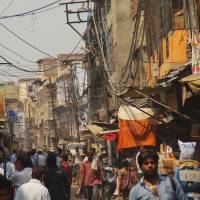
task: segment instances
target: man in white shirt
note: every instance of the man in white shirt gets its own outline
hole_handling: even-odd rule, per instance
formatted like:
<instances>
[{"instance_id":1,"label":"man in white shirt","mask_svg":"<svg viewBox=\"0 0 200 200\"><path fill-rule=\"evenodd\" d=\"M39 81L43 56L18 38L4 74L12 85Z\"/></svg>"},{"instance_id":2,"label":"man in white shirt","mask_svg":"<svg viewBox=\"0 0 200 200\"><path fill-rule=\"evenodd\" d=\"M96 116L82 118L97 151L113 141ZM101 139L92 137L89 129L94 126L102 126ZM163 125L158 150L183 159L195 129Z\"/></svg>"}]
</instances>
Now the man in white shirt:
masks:
<instances>
[{"instance_id":1,"label":"man in white shirt","mask_svg":"<svg viewBox=\"0 0 200 200\"><path fill-rule=\"evenodd\" d=\"M4 175L4 171L1 167L0 170L0 175Z\"/></svg>"},{"instance_id":2,"label":"man in white shirt","mask_svg":"<svg viewBox=\"0 0 200 200\"><path fill-rule=\"evenodd\" d=\"M9 152L5 152L4 155L4 161L0 164L0 168L2 168L4 172L5 174L6 172L6 177L7 179L11 179L15 171L15 167L14 164L9 161L10 159L10 157Z\"/></svg>"},{"instance_id":3,"label":"man in white shirt","mask_svg":"<svg viewBox=\"0 0 200 200\"><path fill-rule=\"evenodd\" d=\"M43 200L51 200L50 197L49 193L47 188L41 184L43 178L44 172L43 168L38 166L37 166L33 168L32 177L32 178L29 182L22 185L18 190L15 197L15 200L36 200L34 199Z\"/></svg>"},{"instance_id":4,"label":"man in white shirt","mask_svg":"<svg viewBox=\"0 0 200 200\"><path fill-rule=\"evenodd\" d=\"M18 157L16 163L16 171L13 175L11 180L16 192L17 190L21 185L30 181L31 177L30 171L29 174L25 169L26 160L22 157Z\"/></svg>"},{"instance_id":5,"label":"man in white shirt","mask_svg":"<svg viewBox=\"0 0 200 200\"><path fill-rule=\"evenodd\" d=\"M7 179L11 179L15 171L15 167L14 164L7 160L6 162L6 160L0 165L0 169L1 167L5 173L6 171L6 177Z\"/></svg>"}]
</instances>

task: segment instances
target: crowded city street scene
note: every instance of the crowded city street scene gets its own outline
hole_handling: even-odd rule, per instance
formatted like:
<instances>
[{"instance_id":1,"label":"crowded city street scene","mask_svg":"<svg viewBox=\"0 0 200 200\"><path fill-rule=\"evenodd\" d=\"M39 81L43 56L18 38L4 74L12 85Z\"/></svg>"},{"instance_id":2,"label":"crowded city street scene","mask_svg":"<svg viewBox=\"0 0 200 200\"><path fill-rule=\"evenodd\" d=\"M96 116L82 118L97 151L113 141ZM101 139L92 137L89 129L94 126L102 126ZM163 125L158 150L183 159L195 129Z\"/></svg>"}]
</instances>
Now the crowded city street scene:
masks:
<instances>
[{"instance_id":1,"label":"crowded city street scene","mask_svg":"<svg viewBox=\"0 0 200 200\"><path fill-rule=\"evenodd\" d=\"M28 0L0 0L0 189L0 200L200 200L200 0Z\"/></svg>"}]
</instances>

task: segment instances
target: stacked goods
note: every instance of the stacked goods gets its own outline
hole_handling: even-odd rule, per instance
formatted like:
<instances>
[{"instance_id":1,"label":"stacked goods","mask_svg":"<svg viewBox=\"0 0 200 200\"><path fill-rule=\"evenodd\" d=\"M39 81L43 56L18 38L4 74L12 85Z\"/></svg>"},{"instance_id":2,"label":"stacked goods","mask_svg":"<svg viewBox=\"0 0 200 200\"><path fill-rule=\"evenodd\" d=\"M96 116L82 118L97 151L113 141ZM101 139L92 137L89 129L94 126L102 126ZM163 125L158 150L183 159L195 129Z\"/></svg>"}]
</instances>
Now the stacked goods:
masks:
<instances>
[{"instance_id":1,"label":"stacked goods","mask_svg":"<svg viewBox=\"0 0 200 200\"><path fill-rule=\"evenodd\" d=\"M161 145L160 151L159 154L159 170L160 174L168 175L172 175L174 174L174 170L176 165L176 161L174 155L173 156L173 151L171 147L167 145L165 146Z\"/></svg>"},{"instance_id":2,"label":"stacked goods","mask_svg":"<svg viewBox=\"0 0 200 200\"><path fill-rule=\"evenodd\" d=\"M175 171L175 176L177 180L178 180L182 187L184 191L184 192L188 193L189 192L199 192L200 190L200 167L198 162L190 160L189 160L187 161L186 161L177 167Z\"/></svg>"}]
</instances>

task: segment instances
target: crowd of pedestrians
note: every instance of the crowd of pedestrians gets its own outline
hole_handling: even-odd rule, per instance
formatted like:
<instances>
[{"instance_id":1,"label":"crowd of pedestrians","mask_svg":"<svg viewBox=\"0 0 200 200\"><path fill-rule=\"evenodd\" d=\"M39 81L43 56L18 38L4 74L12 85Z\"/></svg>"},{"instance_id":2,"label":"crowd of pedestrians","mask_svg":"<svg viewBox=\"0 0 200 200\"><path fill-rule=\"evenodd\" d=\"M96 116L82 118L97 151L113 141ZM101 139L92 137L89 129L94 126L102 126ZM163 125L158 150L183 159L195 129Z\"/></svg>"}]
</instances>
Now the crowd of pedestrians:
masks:
<instances>
[{"instance_id":1,"label":"crowd of pedestrians","mask_svg":"<svg viewBox=\"0 0 200 200\"><path fill-rule=\"evenodd\" d=\"M82 199L93 200L108 200L112 199L121 200L143 200L147 199L176 200L185 200L186 198L183 190L180 184L175 178L164 175L159 175L158 170L159 158L157 152L150 150L142 150L137 156L137 161L124 159L120 161L120 166L111 168L112 173L116 174L114 181L115 183L111 193L111 190L105 190L106 181L110 178L104 178L104 167L101 158L95 154L95 150L91 149L86 155L80 155L78 149L73 157L69 151L65 152L61 150L54 152L37 151L34 149L31 151L26 152L20 151L14 151L10 157L8 152L5 152L0 165L0 200L71 200L71 187L73 183L76 183L79 187L76 195L82 195Z\"/></svg>"},{"instance_id":2,"label":"crowd of pedestrians","mask_svg":"<svg viewBox=\"0 0 200 200\"><path fill-rule=\"evenodd\" d=\"M39 200L70 200L70 191L72 180L72 176L71 169L68 165L67 161L69 156L63 152L59 154L52 152L42 152L41 150L37 151L34 149L31 151L26 152L20 151L14 151L10 157L8 152L4 152L2 159L1 157L0 172L0 200Z\"/></svg>"}]
</instances>

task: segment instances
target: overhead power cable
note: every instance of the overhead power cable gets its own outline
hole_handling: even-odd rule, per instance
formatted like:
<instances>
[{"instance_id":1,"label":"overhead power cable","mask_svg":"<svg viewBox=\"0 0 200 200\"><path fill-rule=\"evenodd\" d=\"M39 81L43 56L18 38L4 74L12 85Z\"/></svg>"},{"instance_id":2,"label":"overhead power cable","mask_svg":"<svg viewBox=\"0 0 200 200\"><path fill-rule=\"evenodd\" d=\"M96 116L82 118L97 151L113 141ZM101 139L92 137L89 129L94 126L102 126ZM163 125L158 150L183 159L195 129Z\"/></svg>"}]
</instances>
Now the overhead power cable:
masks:
<instances>
[{"instance_id":1,"label":"overhead power cable","mask_svg":"<svg viewBox=\"0 0 200 200\"><path fill-rule=\"evenodd\" d=\"M39 71L33 70L29 70L23 69L9 62L7 59L0 55L1 58L7 62L7 64L13 66L15 68L25 72L35 72L33 73L38 72L44 72L42 71L41 71L37 70Z\"/></svg>"},{"instance_id":2,"label":"overhead power cable","mask_svg":"<svg viewBox=\"0 0 200 200\"><path fill-rule=\"evenodd\" d=\"M4 57L0 55L0 59L1 58L5 61L6 61L8 65L10 65L15 68L22 71L30 73L41 73L46 72L53 69L58 67L58 65L55 65L50 68L46 70L29 70L21 68L10 62ZM77 48L81 41L81 37L80 39L76 45L67 57L65 58L66 60L70 58L73 54ZM58 60L57 57L56 60Z\"/></svg>"},{"instance_id":3,"label":"overhead power cable","mask_svg":"<svg viewBox=\"0 0 200 200\"><path fill-rule=\"evenodd\" d=\"M41 53L43 53L43 54L55 59L58 59L53 56L41 50L32 44L28 42L18 35L4 25L5 24L0 23L1 26L16 37L22 41L36 50Z\"/></svg>"},{"instance_id":4,"label":"overhead power cable","mask_svg":"<svg viewBox=\"0 0 200 200\"><path fill-rule=\"evenodd\" d=\"M11 0L7 6L1 11L0 16L10 7L15 0Z\"/></svg>"},{"instance_id":5,"label":"overhead power cable","mask_svg":"<svg viewBox=\"0 0 200 200\"><path fill-rule=\"evenodd\" d=\"M37 63L24 57L18 53L11 49L0 43L0 46L11 52L24 60L31 63Z\"/></svg>"},{"instance_id":6,"label":"overhead power cable","mask_svg":"<svg viewBox=\"0 0 200 200\"><path fill-rule=\"evenodd\" d=\"M54 6L54 7L43 10L36 12L34 12L26 15L41 14L39 13L49 12L47 11L53 10L62 6L63 5L57 5L59 6Z\"/></svg>"},{"instance_id":7,"label":"overhead power cable","mask_svg":"<svg viewBox=\"0 0 200 200\"><path fill-rule=\"evenodd\" d=\"M29 14L33 14L35 12L46 8L58 3L62 1L63 0L59 0L57 1L56 1L52 3L46 5L39 8L34 9L32 10L17 14L6 16L1 16L0 19L4 19L16 17L24 16Z\"/></svg>"}]
</instances>

